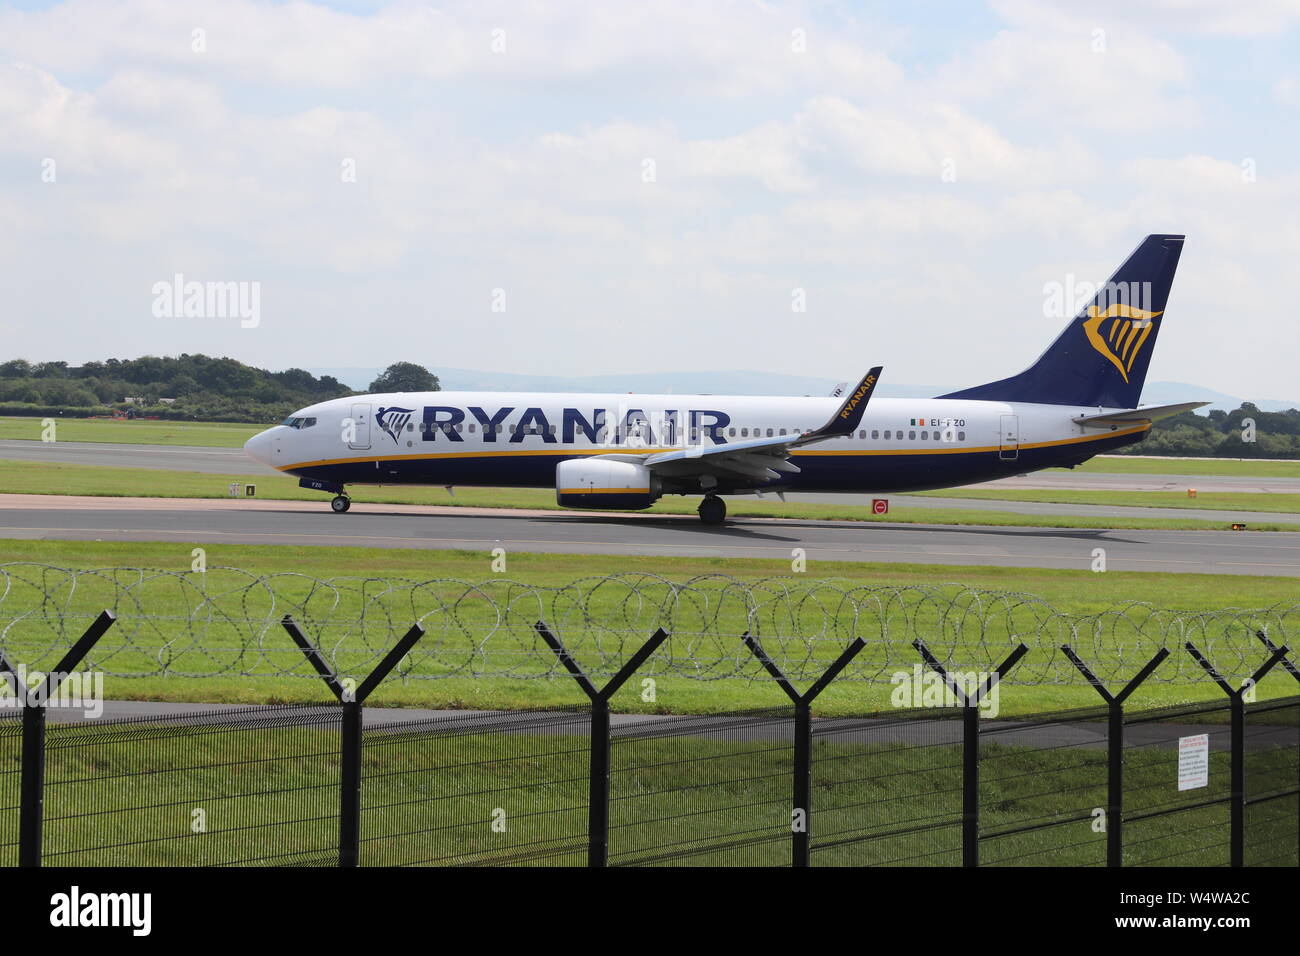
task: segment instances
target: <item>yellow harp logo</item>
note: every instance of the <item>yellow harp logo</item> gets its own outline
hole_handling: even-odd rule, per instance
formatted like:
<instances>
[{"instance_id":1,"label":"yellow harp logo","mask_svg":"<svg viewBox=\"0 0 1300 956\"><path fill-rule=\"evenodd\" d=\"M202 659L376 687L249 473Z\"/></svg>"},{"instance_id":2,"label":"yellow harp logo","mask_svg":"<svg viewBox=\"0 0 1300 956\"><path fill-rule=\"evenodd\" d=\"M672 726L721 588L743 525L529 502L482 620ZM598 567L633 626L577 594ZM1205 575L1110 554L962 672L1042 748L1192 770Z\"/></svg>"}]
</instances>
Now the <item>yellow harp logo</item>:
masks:
<instances>
[{"instance_id":1,"label":"yellow harp logo","mask_svg":"<svg viewBox=\"0 0 1300 956\"><path fill-rule=\"evenodd\" d=\"M1110 361L1120 372L1125 382L1128 382L1128 374L1141 351L1154 326L1154 319L1163 313L1143 310L1117 302L1100 311L1096 305L1089 306L1089 318L1084 321L1083 327L1089 341L1095 350Z\"/></svg>"}]
</instances>

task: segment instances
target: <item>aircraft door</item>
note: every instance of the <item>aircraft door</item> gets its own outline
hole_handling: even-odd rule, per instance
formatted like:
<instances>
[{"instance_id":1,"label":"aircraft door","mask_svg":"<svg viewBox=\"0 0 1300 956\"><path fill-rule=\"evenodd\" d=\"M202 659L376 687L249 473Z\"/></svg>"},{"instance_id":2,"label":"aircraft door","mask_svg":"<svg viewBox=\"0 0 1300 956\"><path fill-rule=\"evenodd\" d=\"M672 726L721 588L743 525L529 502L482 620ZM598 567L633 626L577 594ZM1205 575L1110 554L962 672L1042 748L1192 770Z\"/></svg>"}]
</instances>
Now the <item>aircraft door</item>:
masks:
<instances>
[{"instance_id":1,"label":"aircraft door","mask_svg":"<svg viewBox=\"0 0 1300 956\"><path fill-rule=\"evenodd\" d=\"M347 443L351 449L370 449L370 433L371 407L369 403L354 403L351 408L351 417L353 424L353 433L352 440Z\"/></svg>"},{"instance_id":2,"label":"aircraft door","mask_svg":"<svg viewBox=\"0 0 1300 956\"><path fill-rule=\"evenodd\" d=\"M1014 460L1018 458L1019 441L1018 432L1018 415L1001 415L1000 420L999 447L1000 460Z\"/></svg>"}]
</instances>

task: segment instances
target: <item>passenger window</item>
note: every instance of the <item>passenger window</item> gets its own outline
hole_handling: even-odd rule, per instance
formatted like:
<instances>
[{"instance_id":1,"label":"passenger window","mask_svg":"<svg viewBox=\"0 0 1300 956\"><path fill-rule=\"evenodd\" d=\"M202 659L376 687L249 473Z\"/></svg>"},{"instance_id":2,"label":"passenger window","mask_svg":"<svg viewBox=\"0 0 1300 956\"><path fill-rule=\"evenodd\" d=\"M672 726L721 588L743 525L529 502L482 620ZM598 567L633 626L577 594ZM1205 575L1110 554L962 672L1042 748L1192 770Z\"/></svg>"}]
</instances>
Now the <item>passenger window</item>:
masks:
<instances>
[{"instance_id":1,"label":"passenger window","mask_svg":"<svg viewBox=\"0 0 1300 956\"><path fill-rule=\"evenodd\" d=\"M875 440L879 439L879 430L872 430L871 435L871 439Z\"/></svg>"},{"instance_id":2,"label":"passenger window","mask_svg":"<svg viewBox=\"0 0 1300 956\"><path fill-rule=\"evenodd\" d=\"M766 437L774 437L774 430L769 427L766 431Z\"/></svg>"},{"instance_id":3,"label":"passenger window","mask_svg":"<svg viewBox=\"0 0 1300 956\"><path fill-rule=\"evenodd\" d=\"M922 441L928 440L929 435L928 431L922 430L920 434L920 437Z\"/></svg>"},{"instance_id":4,"label":"passenger window","mask_svg":"<svg viewBox=\"0 0 1300 956\"><path fill-rule=\"evenodd\" d=\"M468 431L473 434L476 430L476 425L472 423L468 425Z\"/></svg>"},{"instance_id":5,"label":"passenger window","mask_svg":"<svg viewBox=\"0 0 1300 956\"><path fill-rule=\"evenodd\" d=\"M783 428L779 430L779 435L782 436L786 436L787 434L787 430Z\"/></svg>"},{"instance_id":6,"label":"passenger window","mask_svg":"<svg viewBox=\"0 0 1300 956\"><path fill-rule=\"evenodd\" d=\"M888 441L891 437L891 430L884 430L884 439Z\"/></svg>"},{"instance_id":7,"label":"passenger window","mask_svg":"<svg viewBox=\"0 0 1300 956\"><path fill-rule=\"evenodd\" d=\"M736 428L732 427L728 432L730 437L735 437L737 433Z\"/></svg>"},{"instance_id":8,"label":"passenger window","mask_svg":"<svg viewBox=\"0 0 1300 956\"><path fill-rule=\"evenodd\" d=\"M741 437L748 437L748 428L742 428L741 431Z\"/></svg>"},{"instance_id":9,"label":"passenger window","mask_svg":"<svg viewBox=\"0 0 1300 956\"><path fill-rule=\"evenodd\" d=\"M915 440L916 436L915 431L909 431L908 436L909 440Z\"/></svg>"},{"instance_id":10,"label":"passenger window","mask_svg":"<svg viewBox=\"0 0 1300 956\"><path fill-rule=\"evenodd\" d=\"M965 441L966 439L965 432L960 430L957 434L957 441Z\"/></svg>"}]
</instances>

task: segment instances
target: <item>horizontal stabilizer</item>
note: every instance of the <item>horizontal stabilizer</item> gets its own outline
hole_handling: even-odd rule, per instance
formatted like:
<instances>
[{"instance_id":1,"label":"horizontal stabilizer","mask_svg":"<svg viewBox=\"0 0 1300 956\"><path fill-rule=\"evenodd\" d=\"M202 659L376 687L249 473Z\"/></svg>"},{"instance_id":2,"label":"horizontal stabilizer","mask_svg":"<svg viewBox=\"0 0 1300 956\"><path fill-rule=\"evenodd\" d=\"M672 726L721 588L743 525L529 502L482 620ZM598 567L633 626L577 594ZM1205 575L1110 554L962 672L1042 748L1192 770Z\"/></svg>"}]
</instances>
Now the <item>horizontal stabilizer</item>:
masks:
<instances>
[{"instance_id":1,"label":"horizontal stabilizer","mask_svg":"<svg viewBox=\"0 0 1300 956\"><path fill-rule=\"evenodd\" d=\"M1161 406L1147 406L1129 410L1073 418L1076 424L1095 426L1120 425L1129 425L1142 422L1154 422L1211 404L1208 402L1187 402Z\"/></svg>"}]
</instances>

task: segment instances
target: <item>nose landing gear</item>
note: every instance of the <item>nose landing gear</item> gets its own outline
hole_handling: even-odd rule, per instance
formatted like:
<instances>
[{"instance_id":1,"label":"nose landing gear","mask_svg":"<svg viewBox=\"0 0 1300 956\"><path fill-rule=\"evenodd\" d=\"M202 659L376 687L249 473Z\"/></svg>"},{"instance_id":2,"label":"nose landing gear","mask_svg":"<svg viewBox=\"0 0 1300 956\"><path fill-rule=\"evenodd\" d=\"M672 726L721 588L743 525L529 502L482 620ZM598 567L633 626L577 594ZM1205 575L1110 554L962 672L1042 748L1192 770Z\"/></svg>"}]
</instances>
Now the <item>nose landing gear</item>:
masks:
<instances>
[{"instance_id":1,"label":"nose landing gear","mask_svg":"<svg viewBox=\"0 0 1300 956\"><path fill-rule=\"evenodd\" d=\"M334 497L331 501L331 508L336 513L343 513L348 511L350 507L350 498L342 493Z\"/></svg>"},{"instance_id":2,"label":"nose landing gear","mask_svg":"<svg viewBox=\"0 0 1300 956\"><path fill-rule=\"evenodd\" d=\"M698 512L701 521L707 525L720 525L725 522L726 514L726 505L723 499L715 495L710 494L705 497L699 505Z\"/></svg>"}]
</instances>

